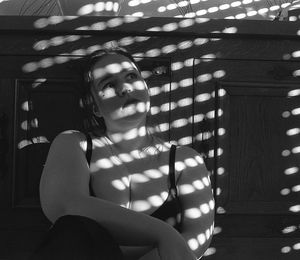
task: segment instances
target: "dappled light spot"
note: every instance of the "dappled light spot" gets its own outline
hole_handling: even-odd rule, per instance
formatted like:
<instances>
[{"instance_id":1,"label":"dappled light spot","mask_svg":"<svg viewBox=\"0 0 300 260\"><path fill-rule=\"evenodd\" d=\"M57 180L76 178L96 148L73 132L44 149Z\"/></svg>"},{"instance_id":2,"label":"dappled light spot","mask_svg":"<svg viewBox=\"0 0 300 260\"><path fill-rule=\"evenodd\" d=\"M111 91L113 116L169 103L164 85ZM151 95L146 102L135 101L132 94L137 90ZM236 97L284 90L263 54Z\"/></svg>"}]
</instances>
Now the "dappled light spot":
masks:
<instances>
[{"instance_id":1,"label":"dappled light spot","mask_svg":"<svg viewBox=\"0 0 300 260\"><path fill-rule=\"evenodd\" d=\"M293 245L293 249L296 250L300 250L300 243L297 243Z\"/></svg>"},{"instance_id":2,"label":"dappled light spot","mask_svg":"<svg viewBox=\"0 0 300 260\"><path fill-rule=\"evenodd\" d=\"M132 44L136 41L135 40L133 37L125 37L123 38L118 41L120 45L125 46L131 45Z\"/></svg>"},{"instance_id":3,"label":"dappled light spot","mask_svg":"<svg viewBox=\"0 0 300 260\"><path fill-rule=\"evenodd\" d=\"M166 175L169 173L169 166L168 165L164 165L159 167L160 172L161 172Z\"/></svg>"},{"instance_id":4,"label":"dappled light spot","mask_svg":"<svg viewBox=\"0 0 300 260\"><path fill-rule=\"evenodd\" d=\"M234 1L236 2L232 2L230 5L233 7L237 7L241 5L241 2L239 1Z\"/></svg>"},{"instance_id":5,"label":"dappled light spot","mask_svg":"<svg viewBox=\"0 0 300 260\"><path fill-rule=\"evenodd\" d=\"M219 196L221 195L222 191L220 187L217 187L216 191L216 195Z\"/></svg>"},{"instance_id":6,"label":"dappled light spot","mask_svg":"<svg viewBox=\"0 0 300 260\"><path fill-rule=\"evenodd\" d=\"M177 103L173 102L169 102L171 103L166 103L162 104L160 108L162 112L166 112L172 110L173 110L177 107Z\"/></svg>"},{"instance_id":7,"label":"dappled light spot","mask_svg":"<svg viewBox=\"0 0 300 260\"><path fill-rule=\"evenodd\" d=\"M18 146L18 149L22 149L29 145L33 144L46 143L50 143L50 141L46 138L48 137L42 136L36 136L38 137L34 137L30 140L23 140L19 142L17 146Z\"/></svg>"},{"instance_id":8,"label":"dappled light spot","mask_svg":"<svg viewBox=\"0 0 300 260\"><path fill-rule=\"evenodd\" d=\"M175 161L175 169L180 172L181 171L185 169L186 169L186 165L181 161L177 161L176 163Z\"/></svg>"},{"instance_id":9,"label":"dappled light spot","mask_svg":"<svg viewBox=\"0 0 300 260\"><path fill-rule=\"evenodd\" d=\"M291 251L291 247L287 246L281 248L281 252L285 254L290 252Z\"/></svg>"},{"instance_id":10,"label":"dappled light spot","mask_svg":"<svg viewBox=\"0 0 300 260\"><path fill-rule=\"evenodd\" d=\"M205 251L204 256L209 256L215 254L217 250L215 249L217 248L211 247L210 247Z\"/></svg>"},{"instance_id":11,"label":"dappled light spot","mask_svg":"<svg viewBox=\"0 0 300 260\"><path fill-rule=\"evenodd\" d=\"M180 145L184 145L182 146L187 145L193 144L192 143L193 141L191 136L187 136L187 137L180 138L178 141L179 146Z\"/></svg>"},{"instance_id":12,"label":"dappled light spot","mask_svg":"<svg viewBox=\"0 0 300 260\"><path fill-rule=\"evenodd\" d=\"M202 16L207 14L208 12L208 11L204 9L199 9L201 10L196 11L196 15L198 16Z\"/></svg>"},{"instance_id":13,"label":"dappled light spot","mask_svg":"<svg viewBox=\"0 0 300 260\"><path fill-rule=\"evenodd\" d=\"M184 107L189 106L193 104L193 99L191 98L183 98L185 99L181 99L177 101L177 105L180 107ZM187 120L186 118L185 120Z\"/></svg>"},{"instance_id":14,"label":"dappled light spot","mask_svg":"<svg viewBox=\"0 0 300 260\"><path fill-rule=\"evenodd\" d=\"M150 110L150 114L152 115L156 115L160 113L161 111L159 107L155 106L151 106Z\"/></svg>"},{"instance_id":15,"label":"dappled light spot","mask_svg":"<svg viewBox=\"0 0 300 260\"><path fill-rule=\"evenodd\" d=\"M126 163L134 161L133 160L132 156L128 155L130 154L124 153L122 153L118 155L119 159L123 162Z\"/></svg>"},{"instance_id":16,"label":"dappled light spot","mask_svg":"<svg viewBox=\"0 0 300 260\"><path fill-rule=\"evenodd\" d=\"M197 238L198 241L200 245L204 245L206 241L206 239L205 234L202 233L198 235Z\"/></svg>"},{"instance_id":17,"label":"dappled light spot","mask_svg":"<svg viewBox=\"0 0 300 260\"><path fill-rule=\"evenodd\" d=\"M204 164L204 160L203 159L200 155L197 155L194 157L196 161L200 164Z\"/></svg>"},{"instance_id":18,"label":"dappled light spot","mask_svg":"<svg viewBox=\"0 0 300 260\"><path fill-rule=\"evenodd\" d=\"M294 213L299 212L300 212L300 205L295 205L293 206L292 206L288 209L292 212L296 212Z\"/></svg>"},{"instance_id":19,"label":"dappled light spot","mask_svg":"<svg viewBox=\"0 0 300 260\"><path fill-rule=\"evenodd\" d=\"M134 180L134 182L139 183L145 183L149 181L149 178L146 176L142 174L138 173L134 173L133 175L132 173L132 177Z\"/></svg>"},{"instance_id":20,"label":"dappled light spot","mask_svg":"<svg viewBox=\"0 0 300 260\"><path fill-rule=\"evenodd\" d=\"M169 32L170 31L174 31L178 29L178 24L174 22L172 23L166 24L162 26L162 30L165 31Z\"/></svg>"},{"instance_id":21,"label":"dappled light spot","mask_svg":"<svg viewBox=\"0 0 300 260\"><path fill-rule=\"evenodd\" d=\"M288 111L284 111L282 114L283 119L284 118L288 118L289 117L291 113Z\"/></svg>"},{"instance_id":22,"label":"dappled light spot","mask_svg":"<svg viewBox=\"0 0 300 260\"><path fill-rule=\"evenodd\" d=\"M34 23L34 27L38 29L41 29L47 27L49 25L55 25L60 23L64 21L67 21L72 20L78 18L75 16L51 16L47 18L41 18L37 19Z\"/></svg>"},{"instance_id":23,"label":"dappled light spot","mask_svg":"<svg viewBox=\"0 0 300 260\"><path fill-rule=\"evenodd\" d=\"M214 210L215 206L215 204L214 200L210 200L209 202L209 206L210 210Z\"/></svg>"},{"instance_id":24,"label":"dappled light spot","mask_svg":"<svg viewBox=\"0 0 300 260\"><path fill-rule=\"evenodd\" d=\"M208 112L207 112L206 116L210 119L213 119L215 115L215 111L213 110ZM222 109L218 109L217 114L218 118L219 117L223 115L223 110Z\"/></svg>"},{"instance_id":25,"label":"dappled light spot","mask_svg":"<svg viewBox=\"0 0 300 260\"><path fill-rule=\"evenodd\" d=\"M194 19L185 19L183 20L178 23L179 27L184 28L189 27L193 25L194 25L195 21Z\"/></svg>"},{"instance_id":26,"label":"dappled light spot","mask_svg":"<svg viewBox=\"0 0 300 260\"><path fill-rule=\"evenodd\" d=\"M158 130L158 132L165 132L169 130L169 124L167 123L162 123L156 126L156 130Z\"/></svg>"},{"instance_id":27,"label":"dappled light spot","mask_svg":"<svg viewBox=\"0 0 300 260\"><path fill-rule=\"evenodd\" d=\"M300 185L296 185L292 187L292 191L295 192L299 192L300 190Z\"/></svg>"},{"instance_id":28,"label":"dappled light spot","mask_svg":"<svg viewBox=\"0 0 300 260\"><path fill-rule=\"evenodd\" d=\"M293 76L295 77L299 77L300 75L300 70L296 70L294 71L293 72Z\"/></svg>"},{"instance_id":29,"label":"dappled light spot","mask_svg":"<svg viewBox=\"0 0 300 260\"><path fill-rule=\"evenodd\" d=\"M217 213L220 214L225 214L226 212L226 210L222 207L219 206L217 209Z\"/></svg>"},{"instance_id":30,"label":"dappled light spot","mask_svg":"<svg viewBox=\"0 0 300 260\"><path fill-rule=\"evenodd\" d=\"M195 182L194 180L192 184L195 189L200 190L204 189L205 187L205 186L201 180L196 180Z\"/></svg>"},{"instance_id":31,"label":"dappled light spot","mask_svg":"<svg viewBox=\"0 0 300 260\"><path fill-rule=\"evenodd\" d=\"M195 187L194 189L193 185L189 184L183 184L179 186L179 193L182 195L190 194L194 192L195 191Z\"/></svg>"},{"instance_id":32,"label":"dappled light spot","mask_svg":"<svg viewBox=\"0 0 300 260\"><path fill-rule=\"evenodd\" d=\"M101 158L103 159L100 159L95 162L95 167L96 165L99 170L99 168L102 169L100 168L104 169L108 169L113 167L114 165L111 160L106 158Z\"/></svg>"},{"instance_id":33,"label":"dappled light spot","mask_svg":"<svg viewBox=\"0 0 300 260\"><path fill-rule=\"evenodd\" d=\"M208 10L208 13L214 13L218 11L219 9L219 8L215 6L213 7L208 8L207 12Z\"/></svg>"},{"instance_id":34,"label":"dappled light spot","mask_svg":"<svg viewBox=\"0 0 300 260\"><path fill-rule=\"evenodd\" d=\"M191 238L193 239L190 239L187 241L188 245L189 246L191 250L195 251L199 246L198 242L195 238Z\"/></svg>"},{"instance_id":35,"label":"dappled light spot","mask_svg":"<svg viewBox=\"0 0 300 260\"><path fill-rule=\"evenodd\" d=\"M290 194L290 189L286 188L285 188L281 190L280 193L281 195L285 196L289 194Z\"/></svg>"},{"instance_id":36,"label":"dappled light spot","mask_svg":"<svg viewBox=\"0 0 300 260\"><path fill-rule=\"evenodd\" d=\"M295 89L290 91L289 91L287 95L289 97L299 96L300 94L300 89Z\"/></svg>"},{"instance_id":37,"label":"dappled light spot","mask_svg":"<svg viewBox=\"0 0 300 260\"><path fill-rule=\"evenodd\" d=\"M188 167L195 167L199 165L197 161L195 159L191 158L188 158L184 160L185 165Z\"/></svg>"},{"instance_id":38,"label":"dappled light spot","mask_svg":"<svg viewBox=\"0 0 300 260\"><path fill-rule=\"evenodd\" d=\"M113 180L112 182L112 186L117 189L120 190L124 190L126 189L126 185L120 180Z\"/></svg>"},{"instance_id":39,"label":"dappled light spot","mask_svg":"<svg viewBox=\"0 0 300 260\"><path fill-rule=\"evenodd\" d=\"M210 211L209 205L206 203L204 203L200 205L200 211L204 214L208 214Z\"/></svg>"},{"instance_id":40,"label":"dappled light spot","mask_svg":"<svg viewBox=\"0 0 300 260\"><path fill-rule=\"evenodd\" d=\"M23 64L22 70L23 72L27 72L27 73L35 71L39 68L38 67L37 63L34 62L30 62L28 63L24 65Z\"/></svg>"},{"instance_id":41,"label":"dappled light spot","mask_svg":"<svg viewBox=\"0 0 300 260\"><path fill-rule=\"evenodd\" d=\"M285 227L282 231L283 234L288 234L293 232L297 230L297 227L295 226L287 226L289 227Z\"/></svg>"},{"instance_id":42,"label":"dappled light spot","mask_svg":"<svg viewBox=\"0 0 300 260\"><path fill-rule=\"evenodd\" d=\"M183 79L179 81L179 86L185 88L185 87L189 87L193 85L193 79L191 78L185 78L187 79Z\"/></svg>"},{"instance_id":43,"label":"dappled light spot","mask_svg":"<svg viewBox=\"0 0 300 260\"><path fill-rule=\"evenodd\" d=\"M216 235L222 232L222 227L219 226L215 226L213 230L213 234Z\"/></svg>"},{"instance_id":44,"label":"dappled light spot","mask_svg":"<svg viewBox=\"0 0 300 260\"><path fill-rule=\"evenodd\" d=\"M161 48L162 53L168 54L166 53L171 53L177 50L177 45L171 44L169 45L167 45Z\"/></svg>"},{"instance_id":45,"label":"dappled light spot","mask_svg":"<svg viewBox=\"0 0 300 260\"><path fill-rule=\"evenodd\" d=\"M298 147L294 147L292 150L293 153L300 153L300 146L296 146Z\"/></svg>"},{"instance_id":46,"label":"dappled light spot","mask_svg":"<svg viewBox=\"0 0 300 260\"><path fill-rule=\"evenodd\" d=\"M26 120L22 122L21 122L20 126L21 124L21 129L22 129L26 131L32 128L38 128L38 120L39 119L35 118L31 120L30 119L30 123L28 120Z\"/></svg>"},{"instance_id":47,"label":"dappled light spot","mask_svg":"<svg viewBox=\"0 0 300 260\"><path fill-rule=\"evenodd\" d=\"M135 201L131 204L133 204L132 206L134 210L138 212L142 212L147 210L151 208L151 206L149 202L142 200L138 200L136 201Z\"/></svg>"},{"instance_id":48,"label":"dappled light spot","mask_svg":"<svg viewBox=\"0 0 300 260\"><path fill-rule=\"evenodd\" d=\"M223 4L219 6L220 11L221 10L225 10L230 8L230 5L228 4Z\"/></svg>"},{"instance_id":49,"label":"dappled light spot","mask_svg":"<svg viewBox=\"0 0 300 260\"><path fill-rule=\"evenodd\" d=\"M295 128L287 130L286 134L289 136L296 135L300 133L300 128Z\"/></svg>"},{"instance_id":50,"label":"dappled light spot","mask_svg":"<svg viewBox=\"0 0 300 260\"><path fill-rule=\"evenodd\" d=\"M184 67L184 63L182 62L174 62L171 64L171 68L173 72L174 71L182 69Z\"/></svg>"},{"instance_id":51,"label":"dappled light spot","mask_svg":"<svg viewBox=\"0 0 300 260\"><path fill-rule=\"evenodd\" d=\"M299 169L298 167L291 167L289 168L288 168L283 172L287 175L291 175L296 173L300 170Z\"/></svg>"},{"instance_id":52,"label":"dappled light spot","mask_svg":"<svg viewBox=\"0 0 300 260\"><path fill-rule=\"evenodd\" d=\"M173 121L171 124L172 127L174 128L178 128L186 126L188 124L188 120L186 119L180 119Z\"/></svg>"},{"instance_id":53,"label":"dappled light spot","mask_svg":"<svg viewBox=\"0 0 300 260\"><path fill-rule=\"evenodd\" d=\"M122 163L119 158L115 155L110 157L110 161L115 165L118 166L116 165L121 165Z\"/></svg>"},{"instance_id":54,"label":"dappled light spot","mask_svg":"<svg viewBox=\"0 0 300 260\"><path fill-rule=\"evenodd\" d=\"M267 8L262 8L258 10L258 12L261 16L262 15L268 12L270 10Z\"/></svg>"},{"instance_id":55,"label":"dappled light spot","mask_svg":"<svg viewBox=\"0 0 300 260\"><path fill-rule=\"evenodd\" d=\"M160 55L161 54L161 50L159 49L151 49L153 50L149 50L146 52L146 56L152 57L156 57Z\"/></svg>"},{"instance_id":56,"label":"dappled light spot","mask_svg":"<svg viewBox=\"0 0 300 260\"><path fill-rule=\"evenodd\" d=\"M184 217L191 219L196 219L200 217L202 216L200 215L202 215L200 210L197 208L189 208L191 209L186 209L184 213Z\"/></svg>"},{"instance_id":57,"label":"dappled light spot","mask_svg":"<svg viewBox=\"0 0 300 260\"><path fill-rule=\"evenodd\" d=\"M161 206L163 204L164 200L162 199L163 198L157 195L152 195L154 196L150 196L148 199L149 202L152 206L157 207Z\"/></svg>"},{"instance_id":58,"label":"dappled light spot","mask_svg":"<svg viewBox=\"0 0 300 260\"><path fill-rule=\"evenodd\" d=\"M203 121L204 117L204 115L202 114L197 114L193 116L192 115L190 122L199 123L199 122Z\"/></svg>"},{"instance_id":59,"label":"dappled light spot","mask_svg":"<svg viewBox=\"0 0 300 260\"><path fill-rule=\"evenodd\" d=\"M29 101L26 101L21 104L21 109L24 111L28 112L29 110Z\"/></svg>"},{"instance_id":60,"label":"dappled light spot","mask_svg":"<svg viewBox=\"0 0 300 260\"><path fill-rule=\"evenodd\" d=\"M158 87L152 87L149 89L150 95L151 96L155 96L161 94L161 88L157 86Z\"/></svg>"},{"instance_id":61,"label":"dappled light spot","mask_svg":"<svg viewBox=\"0 0 300 260\"><path fill-rule=\"evenodd\" d=\"M146 157L146 154L137 150L132 150L130 153L131 156L135 159L141 159Z\"/></svg>"},{"instance_id":62,"label":"dappled light spot","mask_svg":"<svg viewBox=\"0 0 300 260\"><path fill-rule=\"evenodd\" d=\"M216 71L213 73L213 77L216 78L221 78L225 76L226 74L227 73L223 70L220 70Z\"/></svg>"},{"instance_id":63,"label":"dappled light spot","mask_svg":"<svg viewBox=\"0 0 300 260\"><path fill-rule=\"evenodd\" d=\"M193 46L193 42L190 40L186 41L184 41L179 43L177 46L178 48L182 50L187 49Z\"/></svg>"},{"instance_id":64,"label":"dappled light spot","mask_svg":"<svg viewBox=\"0 0 300 260\"><path fill-rule=\"evenodd\" d=\"M295 108L297 109L294 109L290 112L294 115L299 115L300 113L300 108Z\"/></svg>"},{"instance_id":65,"label":"dappled light spot","mask_svg":"<svg viewBox=\"0 0 300 260\"><path fill-rule=\"evenodd\" d=\"M145 170L144 173L146 176L152 179L157 179L162 177L163 175L159 170L155 169L148 169L150 170Z\"/></svg>"},{"instance_id":66,"label":"dappled light spot","mask_svg":"<svg viewBox=\"0 0 300 260\"><path fill-rule=\"evenodd\" d=\"M217 174L220 176L224 174L225 173L225 169L223 167L219 167L217 170Z\"/></svg>"},{"instance_id":67,"label":"dappled light spot","mask_svg":"<svg viewBox=\"0 0 300 260\"><path fill-rule=\"evenodd\" d=\"M211 94L209 93L204 93L200 94L195 97L195 101L198 102L203 102L209 100L211 98Z\"/></svg>"}]
</instances>

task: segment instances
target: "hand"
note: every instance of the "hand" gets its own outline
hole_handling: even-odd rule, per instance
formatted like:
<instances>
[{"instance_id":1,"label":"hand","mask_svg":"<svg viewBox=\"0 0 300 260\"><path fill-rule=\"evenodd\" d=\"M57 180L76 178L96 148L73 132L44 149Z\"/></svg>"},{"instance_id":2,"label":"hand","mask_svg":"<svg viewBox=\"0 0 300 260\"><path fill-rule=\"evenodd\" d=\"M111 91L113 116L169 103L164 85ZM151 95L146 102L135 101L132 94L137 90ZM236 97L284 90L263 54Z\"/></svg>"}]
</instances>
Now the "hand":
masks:
<instances>
[{"instance_id":1,"label":"hand","mask_svg":"<svg viewBox=\"0 0 300 260\"><path fill-rule=\"evenodd\" d=\"M171 227L170 228L170 229L165 232L160 236L158 244L158 252L161 260L197 260L196 256L193 253L187 244L185 240L181 235L181 234Z\"/></svg>"}]
</instances>

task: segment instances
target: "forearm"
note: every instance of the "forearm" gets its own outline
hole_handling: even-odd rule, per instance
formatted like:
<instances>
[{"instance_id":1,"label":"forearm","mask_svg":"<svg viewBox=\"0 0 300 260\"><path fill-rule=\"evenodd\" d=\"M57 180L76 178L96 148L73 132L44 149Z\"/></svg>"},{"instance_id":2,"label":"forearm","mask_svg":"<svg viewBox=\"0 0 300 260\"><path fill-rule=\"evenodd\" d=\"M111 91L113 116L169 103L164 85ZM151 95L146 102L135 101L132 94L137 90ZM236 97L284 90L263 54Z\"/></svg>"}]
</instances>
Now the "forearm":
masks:
<instances>
[{"instance_id":1,"label":"forearm","mask_svg":"<svg viewBox=\"0 0 300 260\"><path fill-rule=\"evenodd\" d=\"M154 247L158 242L158 237L161 232L166 232L170 229L169 225L162 221L142 213L140 213L127 209L108 201L89 196L82 197L74 199L73 197L73 202L68 204L65 210L65 214L86 216L94 220L107 229L114 238L120 245L127 246L150 246Z\"/></svg>"}]
</instances>

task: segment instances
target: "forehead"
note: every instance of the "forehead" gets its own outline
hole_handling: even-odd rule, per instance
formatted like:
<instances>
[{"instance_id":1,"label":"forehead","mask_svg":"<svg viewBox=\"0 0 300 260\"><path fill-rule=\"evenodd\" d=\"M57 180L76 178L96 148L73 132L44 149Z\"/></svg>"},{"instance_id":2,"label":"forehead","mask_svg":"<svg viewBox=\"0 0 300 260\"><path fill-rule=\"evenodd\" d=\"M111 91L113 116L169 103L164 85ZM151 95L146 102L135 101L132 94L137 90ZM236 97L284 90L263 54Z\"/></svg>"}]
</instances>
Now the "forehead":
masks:
<instances>
[{"instance_id":1,"label":"forehead","mask_svg":"<svg viewBox=\"0 0 300 260\"><path fill-rule=\"evenodd\" d=\"M137 68L135 64L128 58L122 55L116 54L108 54L95 63L91 70L92 75L94 80L99 80L104 77L108 75L112 75L117 74L123 71L136 70L137 70Z\"/></svg>"}]
</instances>

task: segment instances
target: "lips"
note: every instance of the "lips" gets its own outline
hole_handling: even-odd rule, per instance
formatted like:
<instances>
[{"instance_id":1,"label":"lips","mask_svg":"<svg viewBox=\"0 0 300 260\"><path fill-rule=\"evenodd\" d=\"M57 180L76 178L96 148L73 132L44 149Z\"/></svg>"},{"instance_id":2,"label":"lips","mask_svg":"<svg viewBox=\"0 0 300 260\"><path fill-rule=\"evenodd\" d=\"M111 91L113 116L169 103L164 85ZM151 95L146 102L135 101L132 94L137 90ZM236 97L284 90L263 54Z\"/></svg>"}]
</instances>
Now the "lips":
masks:
<instances>
[{"instance_id":1,"label":"lips","mask_svg":"<svg viewBox=\"0 0 300 260\"><path fill-rule=\"evenodd\" d=\"M135 104L139 102L139 100L135 98L130 98L124 103L123 107L129 106L130 105Z\"/></svg>"}]
</instances>

